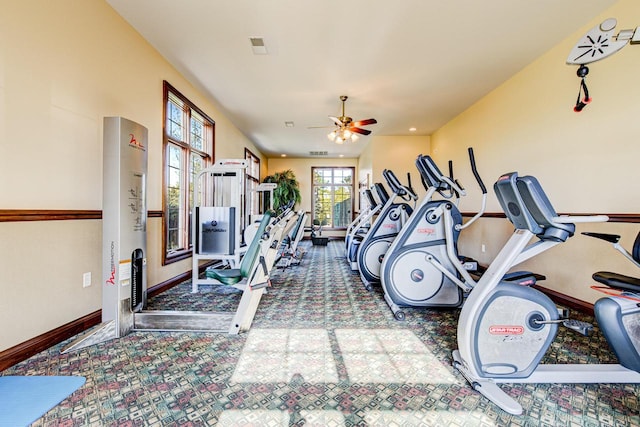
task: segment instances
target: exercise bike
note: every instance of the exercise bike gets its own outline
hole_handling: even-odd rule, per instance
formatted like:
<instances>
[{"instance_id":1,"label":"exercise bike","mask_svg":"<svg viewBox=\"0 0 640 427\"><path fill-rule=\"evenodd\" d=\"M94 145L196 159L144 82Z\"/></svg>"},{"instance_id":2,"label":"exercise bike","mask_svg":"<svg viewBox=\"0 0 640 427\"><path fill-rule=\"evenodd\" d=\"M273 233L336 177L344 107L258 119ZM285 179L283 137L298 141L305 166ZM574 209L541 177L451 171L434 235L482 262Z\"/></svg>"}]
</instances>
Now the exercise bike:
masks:
<instances>
[{"instance_id":1,"label":"exercise bike","mask_svg":"<svg viewBox=\"0 0 640 427\"><path fill-rule=\"evenodd\" d=\"M523 410L522 406L499 387L496 383L640 383L638 347L630 344L638 341L639 331L623 320L622 313L614 313L615 318L600 325L605 336L614 335L614 348L625 353L635 362L631 364L621 360L621 364L539 364L554 339L559 324L586 335L592 326L588 323L563 318L555 305L545 294L531 287L516 285L502 280L503 275L514 266L568 240L575 233L575 222L606 222L607 216L558 216L536 178L530 176L520 177L514 172L500 176L494 187L499 202L507 217L515 227L515 231L471 292L462 308L457 329L458 349L453 352L453 364L476 390L509 413L519 415ZM596 316L601 316L607 304L596 304ZM640 317L640 307L626 316ZM535 235L539 240L529 243Z\"/></svg>"},{"instance_id":2,"label":"exercise bike","mask_svg":"<svg viewBox=\"0 0 640 427\"><path fill-rule=\"evenodd\" d=\"M620 362L623 366L640 372L640 359L638 355L640 351L640 334L628 334L626 329L637 325L640 320L640 278L625 275L613 272L599 271L592 275L593 279L601 284L591 287L610 296L598 300L594 307L596 318L609 345ZM640 231L636 237L630 254L619 243L620 235L584 232L582 234L603 240L613 244L614 249L618 251L636 266L640 268Z\"/></svg>"},{"instance_id":3,"label":"exercise bike","mask_svg":"<svg viewBox=\"0 0 640 427\"><path fill-rule=\"evenodd\" d=\"M392 192L392 194L382 208L378 217L365 236L359 246L357 253L357 264L361 279L366 289L371 291L373 284L380 282L380 267L383 259L389 247L413 211L418 197L411 187L402 185L393 172L386 169L383 172L383 176ZM409 205L408 201L413 201L413 206Z\"/></svg>"},{"instance_id":4,"label":"exercise bike","mask_svg":"<svg viewBox=\"0 0 640 427\"><path fill-rule=\"evenodd\" d=\"M452 199L466 195L465 189L455 180L442 174L430 156L420 155L416 160L416 165L427 193L389 248L387 254L382 261L380 277L385 299L397 320L404 320L405 314L401 307L438 307L451 308L458 307L462 304L465 292L471 291L475 283L458 254L457 242L460 232L481 217L484 212L486 204L486 189L477 170L473 151L470 147L468 151L473 174L482 192L481 208L474 217L464 223L460 211ZM432 200L436 192L442 196L445 200Z\"/></svg>"}]
</instances>

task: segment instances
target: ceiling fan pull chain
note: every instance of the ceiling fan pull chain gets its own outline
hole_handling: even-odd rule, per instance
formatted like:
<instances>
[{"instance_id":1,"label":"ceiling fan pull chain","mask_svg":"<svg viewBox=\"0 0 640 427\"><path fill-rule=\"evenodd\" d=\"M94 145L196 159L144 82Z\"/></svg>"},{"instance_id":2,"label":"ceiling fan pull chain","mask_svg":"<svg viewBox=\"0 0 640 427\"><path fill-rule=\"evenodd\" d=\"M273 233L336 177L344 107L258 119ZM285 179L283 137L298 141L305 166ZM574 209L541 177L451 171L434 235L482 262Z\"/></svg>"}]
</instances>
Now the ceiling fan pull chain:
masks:
<instances>
[{"instance_id":1,"label":"ceiling fan pull chain","mask_svg":"<svg viewBox=\"0 0 640 427\"><path fill-rule=\"evenodd\" d=\"M590 70L585 65L581 65L578 70L577 74L581 79L578 96L574 110L576 112L580 112L593 100L589 95L588 89L586 83L586 76ZM584 91L584 98L581 99L581 96Z\"/></svg>"}]
</instances>

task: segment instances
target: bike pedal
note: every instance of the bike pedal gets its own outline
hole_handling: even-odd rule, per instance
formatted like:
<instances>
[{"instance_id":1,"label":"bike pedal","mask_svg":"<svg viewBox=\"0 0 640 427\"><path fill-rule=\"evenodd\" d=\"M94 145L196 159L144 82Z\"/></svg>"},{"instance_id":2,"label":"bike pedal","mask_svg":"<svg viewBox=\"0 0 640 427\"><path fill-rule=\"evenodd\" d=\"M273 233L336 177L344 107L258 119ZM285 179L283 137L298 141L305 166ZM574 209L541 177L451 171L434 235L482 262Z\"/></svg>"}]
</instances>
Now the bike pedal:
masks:
<instances>
[{"instance_id":1,"label":"bike pedal","mask_svg":"<svg viewBox=\"0 0 640 427\"><path fill-rule=\"evenodd\" d=\"M570 319L563 321L563 326L568 328L585 336L589 336L589 335L593 330L593 325L587 322L577 320Z\"/></svg>"}]
</instances>

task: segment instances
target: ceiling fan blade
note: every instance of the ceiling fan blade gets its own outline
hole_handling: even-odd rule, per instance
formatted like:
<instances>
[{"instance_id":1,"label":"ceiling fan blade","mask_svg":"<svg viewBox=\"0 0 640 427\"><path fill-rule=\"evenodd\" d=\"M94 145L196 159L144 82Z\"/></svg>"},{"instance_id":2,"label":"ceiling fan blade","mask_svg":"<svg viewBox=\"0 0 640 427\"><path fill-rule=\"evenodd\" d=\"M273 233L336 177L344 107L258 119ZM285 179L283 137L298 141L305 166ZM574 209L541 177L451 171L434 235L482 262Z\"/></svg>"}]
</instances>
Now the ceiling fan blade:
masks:
<instances>
[{"instance_id":1,"label":"ceiling fan blade","mask_svg":"<svg viewBox=\"0 0 640 427\"><path fill-rule=\"evenodd\" d=\"M334 125L330 125L326 126L308 126L307 129L314 129L329 128L333 128L336 126Z\"/></svg>"},{"instance_id":2,"label":"ceiling fan blade","mask_svg":"<svg viewBox=\"0 0 640 427\"><path fill-rule=\"evenodd\" d=\"M338 126L342 126L344 125L342 121L338 118L333 116L329 116L330 119Z\"/></svg>"},{"instance_id":3,"label":"ceiling fan blade","mask_svg":"<svg viewBox=\"0 0 640 427\"><path fill-rule=\"evenodd\" d=\"M363 129L356 127L348 127L347 130L364 135L368 135L372 132L369 130Z\"/></svg>"},{"instance_id":4,"label":"ceiling fan blade","mask_svg":"<svg viewBox=\"0 0 640 427\"><path fill-rule=\"evenodd\" d=\"M362 120L355 122L352 125L357 127L362 126L374 124L376 124L378 120L371 118L370 119Z\"/></svg>"}]
</instances>

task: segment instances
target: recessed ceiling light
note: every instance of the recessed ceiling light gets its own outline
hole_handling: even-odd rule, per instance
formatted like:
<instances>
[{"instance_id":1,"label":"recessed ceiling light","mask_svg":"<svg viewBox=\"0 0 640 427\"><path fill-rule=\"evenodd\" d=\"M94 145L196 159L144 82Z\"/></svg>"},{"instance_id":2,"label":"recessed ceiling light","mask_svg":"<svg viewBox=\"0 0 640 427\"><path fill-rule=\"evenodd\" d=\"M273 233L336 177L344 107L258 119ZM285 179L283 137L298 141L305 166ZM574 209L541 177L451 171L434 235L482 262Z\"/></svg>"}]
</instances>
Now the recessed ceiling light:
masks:
<instances>
[{"instance_id":1,"label":"recessed ceiling light","mask_svg":"<svg viewBox=\"0 0 640 427\"><path fill-rule=\"evenodd\" d=\"M287 157L287 155L285 154L281 154L281 157Z\"/></svg>"},{"instance_id":2,"label":"recessed ceiling light","mask_svg":"<svg viewBox=\"0 0 640 427\"><path fill-rule=\"evenodd\" d=\"M339 157L342 158L344 157L344 154L340 154Z\"/></svg>"},{"instance_id":3,"label":"recessed ceiling light","mask_svg":"<svg viewBox=\"0 0 640 427\"><path fill-rule=\"evenodd\" d=\"M285 121L284 124L285 122L285 127L292 128L294 127L294 122L292 121Z\"/></svg>"},{"instance_id":4,"label":"recessed ceiling light","mask_svg":"<svg viewBox=\"0 0 640 427\"><path fill-rule=\"evenodd\" d=\"M410 133L411 132L415 132L417 129L414 127L410 127L412 128L409 128Z\"/></svg>"}]
</instances>

